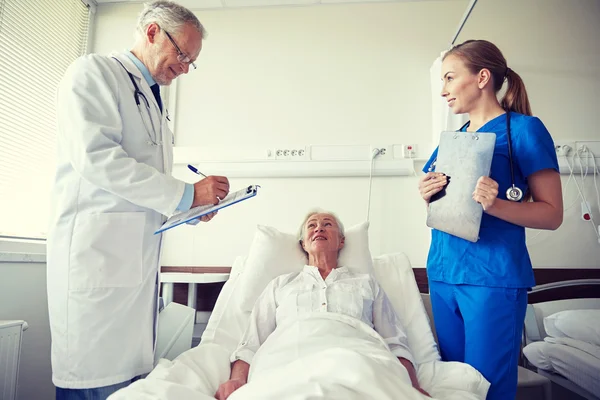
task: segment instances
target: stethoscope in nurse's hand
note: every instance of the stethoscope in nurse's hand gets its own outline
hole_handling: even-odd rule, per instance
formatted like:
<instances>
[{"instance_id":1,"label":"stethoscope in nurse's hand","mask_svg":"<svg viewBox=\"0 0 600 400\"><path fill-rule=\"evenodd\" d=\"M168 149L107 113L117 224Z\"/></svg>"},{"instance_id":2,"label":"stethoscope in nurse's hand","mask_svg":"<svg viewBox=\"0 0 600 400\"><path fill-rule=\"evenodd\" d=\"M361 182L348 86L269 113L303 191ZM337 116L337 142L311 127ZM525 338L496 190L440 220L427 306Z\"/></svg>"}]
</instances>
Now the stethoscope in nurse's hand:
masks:
<instances>
[{"instance_id":1,"label":"stethoscope in nurse's hand","mask_svg":"<svg viewBox=\"0 0 600 400\"><path fill-rule=\"evenodd\" d=\"M509 201L518 202L523 198L523 193L521 189L515 185L514 167L513 163L512 148L511 132L510 123L510 112L508 109L506 112L507 138L507 142L511 179L511 187L508 188L506 192L506 196ZM461 131L470 124L470 120L462 126L458 131ZM431 172L435 166L435 159L429 168L429 172Z\"/></svg>"},{"instance_id":2,"label":"stethoscope in nurse's hand","mask_svg":"<svg viewBox=\"0 0 600 400\"><path fill-rule=\"evenodd\" d=\"M141 118L143 122L149 138L148 144L155 146L162 145L162 141L157 142L155 136L156 138L157 133L150 111L150 104L147 98L144 93L140 90L136 82L134 77L126 68L121 61L114 57L113 58L121 65L128 75L132 83L134 90L134 99L136 103ZM146 108L146 112L147 118L144 117L144 113L142 111L142 100ZM170 121L168 110L165 109L166 115L166 119ZM150 119L151 128L148 126L147 119ZM154 133L154 138L152 134L152 133Z\"/></svg>"}]
</instances>

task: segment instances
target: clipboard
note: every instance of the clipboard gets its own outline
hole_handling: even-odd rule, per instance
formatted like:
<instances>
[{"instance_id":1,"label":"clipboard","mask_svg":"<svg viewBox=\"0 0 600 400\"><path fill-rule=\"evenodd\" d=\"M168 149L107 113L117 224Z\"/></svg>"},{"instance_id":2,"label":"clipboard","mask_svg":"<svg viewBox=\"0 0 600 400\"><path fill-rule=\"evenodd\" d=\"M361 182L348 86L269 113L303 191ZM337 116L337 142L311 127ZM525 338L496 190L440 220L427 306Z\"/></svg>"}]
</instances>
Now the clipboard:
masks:
<instances>
[{"instance_id":1,"label":"clipboard","mask_svg":"<svg viewBox=\"0 0 600 400\"><path fill-rule=\"evenodd\" d=\"M172 216L153 234L157 234L173 228L180 225L191 221L213 212L230 206L253 197L257 195L258 189L260 186L256 185L252 185L245 188L229 194L216 205L211 205L199 206L178 214Z\"/></svg>"},{"instance_id":2,"label":"clipboard","mask_svg":"<svg viewBox=\"0 0 600 400\"><path fill-rule=\"evenodd\" d=\"M435 167L436 172L441 172L447 175L448 183L442 191L432 197L429 204L427 216L427 226L473 242L478 242L483 210L482 206L472 198L472 194L475 189L477 181L481 176L489 176L496 140L496 134L484 132L442 132L441 135Z\"/></svg>"}]
</instances>

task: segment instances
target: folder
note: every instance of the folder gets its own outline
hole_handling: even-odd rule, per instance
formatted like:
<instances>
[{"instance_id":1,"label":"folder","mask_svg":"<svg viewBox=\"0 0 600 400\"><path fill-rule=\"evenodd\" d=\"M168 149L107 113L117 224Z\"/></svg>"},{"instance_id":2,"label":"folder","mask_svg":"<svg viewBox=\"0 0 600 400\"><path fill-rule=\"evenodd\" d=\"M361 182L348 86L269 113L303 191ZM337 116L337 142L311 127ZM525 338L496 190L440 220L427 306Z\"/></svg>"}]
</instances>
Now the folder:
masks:
<instances>
[{"instance_id":1,"label":"folder","mask_svg":"<svg viewBox=\"0 0 600 400\"><path fill-rule=\"evenodd\" d=\"M496 134L484 132L442 132L439 145L437 158L435 162L435 172L444 173L448 178L448 183L442 191L432 197L429 204L427 218L427 226L453 235L472 242L478 242L483 209L472 197L478 179L483 176L489 176L496 140Z\"/></svg>"},{"instance_id":2,"label":"folder","mask_svg":"<svg viewBox=\"0 0 600 400\"><path fill-rule=\"evenodd\" d=\"M203 216L256 196L259 186L257 185L252 185L243 189L230 193L216 205L211 205L199 206L178 214L172 216L162 225L160 229L154 233L157 234L173 228L180 225L200 218Z\"/></svg>"}]
</instances>

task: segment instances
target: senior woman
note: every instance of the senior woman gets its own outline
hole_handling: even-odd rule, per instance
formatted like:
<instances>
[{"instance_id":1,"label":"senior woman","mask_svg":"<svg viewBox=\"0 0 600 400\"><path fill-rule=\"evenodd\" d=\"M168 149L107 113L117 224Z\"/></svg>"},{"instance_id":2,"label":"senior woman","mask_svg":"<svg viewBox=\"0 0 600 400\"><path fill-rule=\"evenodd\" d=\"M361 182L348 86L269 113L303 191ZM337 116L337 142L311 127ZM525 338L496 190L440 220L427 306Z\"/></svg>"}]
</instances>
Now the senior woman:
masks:
<instances>
[{"instance_id":1,"label":"senior woman","mask_svg":"<svg viewBox=\"0 0 600 400\"><path fill-rule=\"evenodd\" d=\"M374 329L383 339L391 351L408 372L412 386L421 393L428 395L419 385L405 333L387 297L375 279L369 274L354 273L343 266L338 265L338 255L345 242L343 225L333 213L316 211L308 214L301 226L299 237L299 244L308 256L308 263L302 271L279 276L270 282L254 305L249 325L232 357L232 368L229 380L221 384L215 396L219 400L225 400L235 391L247 383L252 358L267 338L283 324L299 317L314 313L338 313L360 320Z\"/></svg>"}]
</instances>

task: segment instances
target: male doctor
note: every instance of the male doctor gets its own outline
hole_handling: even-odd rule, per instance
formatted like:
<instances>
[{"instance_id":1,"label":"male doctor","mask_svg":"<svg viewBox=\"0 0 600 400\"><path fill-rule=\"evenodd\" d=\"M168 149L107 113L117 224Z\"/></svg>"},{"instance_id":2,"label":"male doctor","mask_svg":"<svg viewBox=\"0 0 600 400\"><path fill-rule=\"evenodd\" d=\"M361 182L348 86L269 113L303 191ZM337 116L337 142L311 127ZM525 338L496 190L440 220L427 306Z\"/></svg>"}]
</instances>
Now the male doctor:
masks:
<instances>
[{"instance_id":1,"label":"male doctor","mask_svg":"<svg viewBox=\"0 0 600 400\"><path fill-rule=\"evenodd\" d=\"M167 114L158 87L168 85L177 77L188 72L199 55L205 30L194 14L187 9L168 1L157 1L145 6L138 20L136 41L131 52L109 56L91 54L80 58L71 65L59 85L57 100L58 150L50 228L48 236L47 286L52 343L51 358L57 399L102 399L152 370L153 366L158 302L158 275L162 236L153 234L171 214L199 205L215 204L229 193L229 183L226 177L212 176L190 185L171 177L173 137L166 123Z\"/></svg>"}]
</instances>

